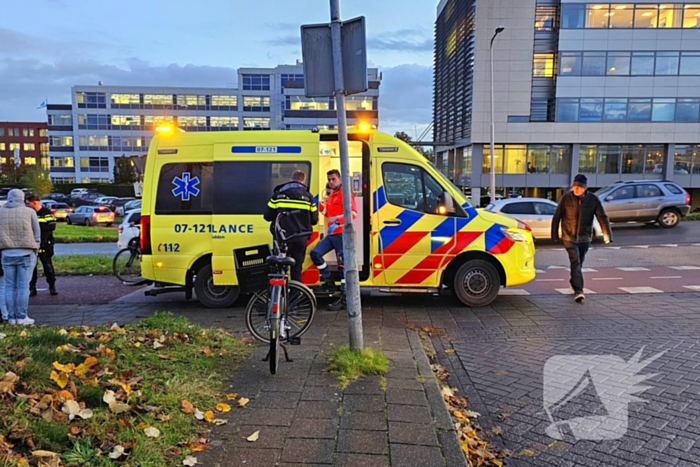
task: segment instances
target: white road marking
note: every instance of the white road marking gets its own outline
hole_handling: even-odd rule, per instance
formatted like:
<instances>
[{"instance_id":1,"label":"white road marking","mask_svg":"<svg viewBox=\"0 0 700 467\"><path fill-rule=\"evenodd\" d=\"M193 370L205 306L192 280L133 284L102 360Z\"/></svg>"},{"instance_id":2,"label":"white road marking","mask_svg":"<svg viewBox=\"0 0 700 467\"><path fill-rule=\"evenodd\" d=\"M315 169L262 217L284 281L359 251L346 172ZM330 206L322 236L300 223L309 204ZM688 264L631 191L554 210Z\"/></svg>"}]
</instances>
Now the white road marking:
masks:
<instances>
[{"instance_id":1,"label":"white road marking","mask_svg":"<svg viewBox=\"0 0 700 467\"><path fill-rule=\"evenodd\" d=\"M678 245L676 244L661 244L658 246L665 247L678 247Z\"/></svg>"},{"instance_id":2,"label":"white road marking","mask_svg":"<svg viewBox=\"0 0 700 467\"><path fill-rule=\"evenodd\" d=\"M689 286L682 286L685 288L696 291L700 291L700 285L693 285Z\"/></svg>"},{"instance_id":3,"label":"white road marking","mask_svg":"<svg viewBox=\"0 0 700 467\"><path fill-rule=\"evenodd\" d=\"M593 281L598 280L602 281L609 280L621 280L624 278L618 277L605 277L603 278L592 278Z\"/></svg>"},{"instance_id":4,"label":"white road marking","mask_svg":"<svg viewBox=\"0 0 700 467\"><path fill-rule=\"evenodd\" d=\"M545 271L540 269L536 269L536 273L542 274L547 272Z\"/></svg>"},{"instance_id":5,"label":"white road marking","mask_svg":"<svg viewBox=\"0 0 700 467\"><path fill-rule=\"evenodd\" d=\"M537 279L534 281L545 282L552 282L563 281L566 279Z\"/></svg>"},{"instance_id":6,"label":"white road marking","mask_svg":"<svg viewBox=\"0 0 700 467\"><path fill-rule=\"evenodd\" d=\"M683 277L681 276L651 276L650 279L680 279Z\"/></svg>"},{"instance_id":7,"label":"white road marking","mask_svg":"<svg viewBox=\"0 0 700 467\"><path fill-rule=\"evenodd\" d=\"M616 269L627 272L645 271L649 271L649 269L648 268L640 267L617 267Z\"/></svg>"},{"instance_id":8,"label":"white road marking","mask_svg":"<svg viewBox=\"0 0 700 467\"><path fill-rule=\"evenodd\" d=\"M620 247L604 247L607 249L619 250L622 248Z\"/></svg>"},{"instance_id":9,"label":"white road marking","mask_svg":"<svg viewBox=\"0 0 700 467\"><path fill-rule=\"evenodd\" d=\"M523 289L511 288L503 288L499 290L499 295L518 295L522 296L525 295L529 295L531 294L527 291Z\"/></svg>"},{"instance_id":10,"label":"white road marking","mask_svg":"<svg viewBox=\"0 0 700 467\"><path fill-rule=\"evenodd\" d=\"M590 268L582 268L582 272L586 273L591 273L598 272L597 270Z\"/></svg>"},{"instance_id":11,"label":"white road marking","mask_svg":"<svg viewBox=\"0 0 700 467\"><path fill-rule=\"evenodd\" d=\"M570 268L559 266L549 266L548 269L568 269Z\"/></svg>"},{"instance_id":12,"label":"white road marking","mask_svg":"<svg viewBox=\"0 0 700 467\"><path fill-rule=\"evenodd\" d=\"M679 270L700 270L700 267L696 266L669 266L670 269Z\"/></svg>"},{"instance_id":13,"label":"white road marking","mask_svg":"<svg viewBox=\"0 0 700 467\"><path fill-rule=\"evenodd\" d=\"M556 291L562 294L569 295L573 295L574 293L572 289L568 288L557 288ZM596 294L596 292L586 288L584 288L584 294Z\"/></svg>"},{"instance_id":14,"label":"white road marking","mask_svg":"<svg viewBox=\"0 0 700 467\"><path fill-rule=\"evenodd\" d=\"M663 293L663 291L652 287L642 286L644 287L619 287L617 288L631 294L638 294L659 293Z\"/></svg>"},{"instance_id":15,"label":"white road marking","mask_svg":"<svg viewBox=\"0 0 700 467\"><path fill-rule=\"evenodd\" d=\"M629 247L633 248L637 248L648 249L649 247L649 245L633 245Z\"/></svg>"}]
</instances>

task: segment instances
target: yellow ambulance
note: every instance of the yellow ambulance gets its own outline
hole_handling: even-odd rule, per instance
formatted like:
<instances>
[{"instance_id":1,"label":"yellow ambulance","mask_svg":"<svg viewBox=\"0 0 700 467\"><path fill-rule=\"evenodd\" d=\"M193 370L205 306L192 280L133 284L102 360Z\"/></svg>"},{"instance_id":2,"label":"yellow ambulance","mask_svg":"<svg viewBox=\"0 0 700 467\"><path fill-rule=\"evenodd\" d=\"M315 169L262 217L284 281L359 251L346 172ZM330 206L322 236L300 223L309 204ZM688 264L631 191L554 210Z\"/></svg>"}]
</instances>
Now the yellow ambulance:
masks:
<instances>
[{"instance_id":1,"label":"yellow ambulance","mask_svg":"<svg viewBox=\"0 0 700 467\"><path fill-rule=\"evenodd\" d=\"M187 133L172 127L160 127L150 145L145 167L141 221L142 277L155 285L150 294L182 289L190 299L193 290L206 307L229 307L239 298L243 285L241 254L272 243L269 225L262 217L274 187L289 180L295 169L306 172L310 192L316 195L325 189L327 171L340 168L337 131L262 131ZM501 288L527 283L535 278L535 247L529 227L513 218L473 208L459 190L414 149L402 141L375 130L355 131L349 133L350 166L353 192L359 213L355 222L361 286L392 293L436 293L447 287L466 306L486 306L495 299ZM303 271L303 282L312 287L319 283L319 272L307 256ZM309 252L326 231L322 215L309 242ZM326 258L333 265L332 252Z\"/></svg>"}]
</instances>

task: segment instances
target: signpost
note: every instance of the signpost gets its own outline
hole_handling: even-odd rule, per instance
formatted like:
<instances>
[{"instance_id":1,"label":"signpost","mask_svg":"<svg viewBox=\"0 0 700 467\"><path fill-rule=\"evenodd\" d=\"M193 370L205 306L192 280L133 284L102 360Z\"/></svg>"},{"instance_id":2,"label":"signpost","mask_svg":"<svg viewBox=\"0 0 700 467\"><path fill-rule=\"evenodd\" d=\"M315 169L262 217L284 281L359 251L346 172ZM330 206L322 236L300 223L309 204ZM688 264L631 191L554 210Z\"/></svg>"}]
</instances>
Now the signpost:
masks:
<instances>
[{"instance_id":1,"label":"signpost","mask_svg":"<svg viewBox=\"0 0 700 467\"><path fill-rule=\"evenodd\" d=\"M351 198L353 187L353 178L350 171L345 104L345 95L365 92L368 88L367 77L367 66L364 16L342 23L340 19L339 0L330 0L331 24L301 26L305 93L307 97L326 97L335 96L338 124L338 137L342 177L344 222L343 234L346 292L350 347L353 350L362 350L364 346L363 341L362 318L359 282L359 274L355 238L356 234L352 221Z\"/></svg>"}]
</instances>

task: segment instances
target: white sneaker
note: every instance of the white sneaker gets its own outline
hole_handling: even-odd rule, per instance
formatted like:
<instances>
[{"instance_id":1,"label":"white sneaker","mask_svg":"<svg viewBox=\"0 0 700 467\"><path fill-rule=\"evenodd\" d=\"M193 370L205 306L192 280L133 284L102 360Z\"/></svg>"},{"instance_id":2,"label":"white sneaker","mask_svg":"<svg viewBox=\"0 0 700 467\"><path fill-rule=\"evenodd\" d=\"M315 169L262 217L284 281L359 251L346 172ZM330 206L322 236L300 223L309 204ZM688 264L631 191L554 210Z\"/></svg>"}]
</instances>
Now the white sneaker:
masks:
<instances>
[{"instance_id":1,"label":"white sneaker","mask_svg":"<svg viewBox=\"0 0 700 467\"><path fill-rule=\"evenodd\" d=\"M25 318L17 320L13 320L16 322L13 324L22 325L32 325L36 322L34 320L28 317L25 317Z\"/></svg>"},{"instance_id":2,"label":"white sneaker","mask_svg":"<svg viewBox=\"0 0 700 467\"><path fill-rule=\"evenodd\" d=\"M16 320L14 319L10 319L6 321L11 325L15 325L16 324Z\"/></svg>"}]
</instances>

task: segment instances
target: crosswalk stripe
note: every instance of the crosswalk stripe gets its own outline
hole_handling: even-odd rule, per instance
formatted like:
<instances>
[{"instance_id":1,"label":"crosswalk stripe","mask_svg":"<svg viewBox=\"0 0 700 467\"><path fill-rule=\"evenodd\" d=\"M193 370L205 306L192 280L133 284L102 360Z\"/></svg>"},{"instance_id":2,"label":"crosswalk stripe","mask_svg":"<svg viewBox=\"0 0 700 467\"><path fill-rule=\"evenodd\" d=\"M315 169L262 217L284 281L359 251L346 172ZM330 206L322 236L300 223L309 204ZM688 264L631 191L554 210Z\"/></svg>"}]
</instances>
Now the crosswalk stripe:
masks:
<instances>
[{"instance_id":1,"label":"crosswalk stripe","mask_svg":"<svg viewBox=\"0 0 700 467\"><path fill-rule=\"evenodd\" d=\"M696 291L700 291L700 285L692 285L688 286L682 286L690 290Z\"/></svg>"},{"instance_id":2,"label":"crosswalk stripe","mask_svg":"<svg viewBox=\"0 0 700 467\"><path fill-rule=\"evenodd\" d=\"M521 296L530 295L530 292L527 291L523 289L511 288L503 288L499 290L499 295Z\"/></svg>"},{"instance_id":3,"label":"crosswalk stripe","mask_svg":"<svg viewBox=\"0 0 700 467\"><path fill-rule=\"evenodd\" d=\"M617 288L631 294L637 294L658 293L663 293L663 291L652 287L643 286L641 287L619 287Z\"/></svg>"},{"instance_id":4,"label":"crosswalk stripe","mask_svg":"<svg viewBox=\"0 0 700 467\"><path fill-rule=\"evenodd\" d=\"M669 266L670 269L679 270L700 270L700 267L696 266Z\"/></svg>"},{"instance_id":5,"label":"crosswalk stripe","mask_svg":"<svg viewBox=\"0 0 700 467\"><path fill-rule=\"evenodd\" d=\"M648 268L640 267L617 267L616 269L627 272L644 271L649 271L649 269Z\"/></svg>"},{"instance_id":6,"label":"crosswalk stripe","mask_svg":"<svg viewBox=\"0 0 700 467\"><path fill-rule=\"evenodd\" d=\"M590 273L599 272L596 269L588 268L582 268L582 272L586 273Z\"/></svg>"},{"instance_id":7,"label":"crosswalk stripe","mask_svg":"<svg viewBox=\"0 0 700 467\"><path fill-rule=\"evenodd\" d=\"M568 295L573 295L574 293L572 289L568 288L556 288L555 290L561 294ZM596 294L596 292L586 288L584 288L584 294Z\"/></svg>"}]
</instances>

